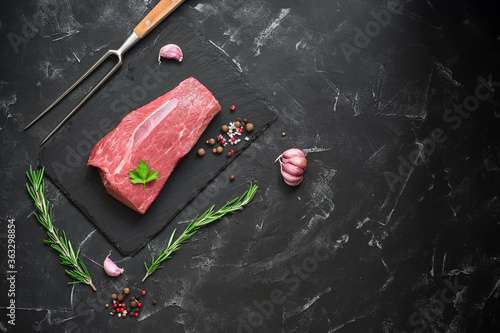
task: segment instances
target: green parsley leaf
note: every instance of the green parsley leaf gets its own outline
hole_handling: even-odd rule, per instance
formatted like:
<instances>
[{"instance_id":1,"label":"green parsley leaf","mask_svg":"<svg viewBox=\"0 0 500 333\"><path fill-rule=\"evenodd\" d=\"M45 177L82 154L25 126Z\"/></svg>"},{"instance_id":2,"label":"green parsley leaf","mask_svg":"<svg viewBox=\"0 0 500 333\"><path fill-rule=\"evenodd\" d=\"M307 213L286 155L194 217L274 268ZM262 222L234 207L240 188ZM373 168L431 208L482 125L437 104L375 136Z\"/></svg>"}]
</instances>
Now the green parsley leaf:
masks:
<instances>
[{"instance_id":1,"label":"green parsley leaf","mask_svg":"<svg viewBox=\"0 0 500 333\"><path fill-rule=\"evenodd\" d=\"M144 191L146 191L146 183L158 178L158 175L159 171L156 171L150 174L150 169L149 167L144 160L141 160L136 168L136 170L129 170L129 175L131 183L136 184L144 184Z\"/></svg>"},{"instance_id":2,"label":"green parsley leaf","mask_svg":"<svg viewBox=\"0 0 500 333\"><path fill-rule=\"evenodd\" d=\"M147 177L146 182L149 182L153 180L158 178L158 175L159 171L156 171L152 173Z\"/></svg>"}]
</instances>

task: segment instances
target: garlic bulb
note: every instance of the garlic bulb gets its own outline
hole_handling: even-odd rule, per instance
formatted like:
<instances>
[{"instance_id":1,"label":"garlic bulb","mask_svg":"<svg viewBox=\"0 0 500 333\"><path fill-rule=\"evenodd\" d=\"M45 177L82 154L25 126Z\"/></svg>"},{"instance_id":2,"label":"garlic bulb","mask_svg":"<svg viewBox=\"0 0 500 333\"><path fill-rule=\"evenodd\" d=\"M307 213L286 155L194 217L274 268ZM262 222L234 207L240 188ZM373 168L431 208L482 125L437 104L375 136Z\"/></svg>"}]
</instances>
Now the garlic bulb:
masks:
<instances>
[{"instance_id":1,"label":"garlic bulb","mask_svg":"<svg viewBox=\"0 0 500 333\"><path fill-rule=\"evenodd\" d=\"M110 254L109 254L104 261L103 266L106 273L110 276L116 276L121 275L124 271L124 269L118 267L109 257Z\"/></svg>"},{"instance_id":2,"label":"garlic bulb","mask_svg":"<svg viewBox=\"0 0 500 333\"><path fill-rule=\"evenodd\" d=\"M160 49L158 57L158 62L161 63L161 57L168 59L174 59L180 62L183 60L183 54L181 49L178 45L174 44L167 44Z\"/></svg>"},{"instance_id":3,"label":"garlic bulb","mask_svg":"<svg viewBox=\"0 0 500 333\"><path fill-rule=\"evenodd\" d=\"M295 148L287 150L276 159L280 161L281 173L285 182L291 186L295 186L299 185L302 181L304 172L307 166L307 161L305 155L302 150Z\"/></svg>"}]
</instances>

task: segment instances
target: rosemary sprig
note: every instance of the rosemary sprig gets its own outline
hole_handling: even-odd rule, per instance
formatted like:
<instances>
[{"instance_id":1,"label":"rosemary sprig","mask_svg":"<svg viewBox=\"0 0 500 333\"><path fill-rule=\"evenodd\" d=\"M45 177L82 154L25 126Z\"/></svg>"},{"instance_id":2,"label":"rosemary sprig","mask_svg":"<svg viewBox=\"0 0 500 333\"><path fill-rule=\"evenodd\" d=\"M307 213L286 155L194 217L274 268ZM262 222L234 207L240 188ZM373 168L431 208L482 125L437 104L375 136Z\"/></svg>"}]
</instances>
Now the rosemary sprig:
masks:
<instances>
[{"instance_id":1,"label":"rosemary sprig","mask_svg":"<svg viewBox=\"0 0 500 333\"><path fill-rule=\"evenodd\" d=\"M80 249L75 253L69 240L68 241L64 230L61 237L59 234L58 229L54 227L52 220L52 210L49 206L49 202L44 198L44 182L43 178L44 168L37 171L33 171L30 165L30 170L26 174L31 186L27 183L27 189L30 195L33 199L36 207L38 211L35 215L37 219L45 228L50 239L43 242L49 245L59 253L60 259L60 264L71 267L71 270L65 270L74 280L68 284L82 283L90 285L94 291L98 291L93 284L90 275L84 264L79 257Z\"/></svg>"},{"instance_id":2,"label":"rosemary sprig","mask_svg":"<svg viewBox=\"0 0 500 333\"><path fill-rule=\"evenodd\" d=\"M151 266L148 267L147 263L144 262L147 272L142 281L143 283L150 274L161 268L160 263L170 258L173 252L177 251L180 247L181 244L186 243L188 238L192 236L198 229L209 224L210 223L220 219L227 214L240 210L252 200L256 193L258 186L251 184L250 188L244 192L242 196L234 198L234 199L228 202L222 207L218 211L214 212L214 206L210 207L205 213L191 221L182 234L174 241L173 241L176 229L172 232L167 246L160 254L156 260L153 256Z\"/></svg>"}]
</instances>

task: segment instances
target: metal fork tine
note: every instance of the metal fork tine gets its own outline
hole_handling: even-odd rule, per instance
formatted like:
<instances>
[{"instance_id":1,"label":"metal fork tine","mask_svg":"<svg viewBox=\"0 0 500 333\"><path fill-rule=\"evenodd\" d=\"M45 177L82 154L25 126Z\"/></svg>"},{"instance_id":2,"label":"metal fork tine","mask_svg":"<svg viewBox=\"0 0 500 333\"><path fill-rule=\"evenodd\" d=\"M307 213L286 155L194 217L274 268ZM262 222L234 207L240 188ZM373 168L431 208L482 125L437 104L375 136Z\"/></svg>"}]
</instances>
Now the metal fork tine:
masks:
<instances>
[{"instance_id":1,"label":"metal fork tine","mask_svg":"<svg viewBox=\"0 0 500 333\"><path fill-rule=\"evenodd\" d=\"M107 59L110 55L116 56L118 61L115 65L90 91L80 102L49 134L41 143L40 146L42 146L65 122L89 99L114 73L122 64L122 58L123 54L140 40L140 37L134 32L132 32L117 50L109 50L86 72L54 102L45 110L40 114L30 123L25 128L25 130L32 125L44 115L48 112L77 86L90 74ZM171 11L177 7L171 7ZM164 6L163 1L167 0L161 0Z\"/></svg>"},{"instance_id":2,"label":"metal fork tine","mask_svg":"<svg viewBox=\"0 0 500 333\"><path fill-rule=\"evenodd\" d=\"M47 136L41 143L40 146L42 146L61 126L81 107L93 94L96 91L107 81L122 64L121 59L118 59L118 63L108 72L104 78L100 80L96 86L88 93L72 111L68 113L65 117ZM83 77L76 82L70 89L71 90L87 76L97 67L110 55L114 53L109 52L103 56L90 70L85 73ZM65 96L65 93L61 98Z\"/></svg>"},{"instance_id":3,"label":"metal fork tine","mask_svg":"<svg viewBox=\"0 0 500 333\"><path fill-rule=\"evenodd\" d=\"M48 112L56 105L77 86L89 75L106 59L111 55L113 54L113 53L109 51L101 57L89 70L85 73L70 87L46 109L41 113L24 128L24 130L26 130Z\"/></svg>"}]
</instances>

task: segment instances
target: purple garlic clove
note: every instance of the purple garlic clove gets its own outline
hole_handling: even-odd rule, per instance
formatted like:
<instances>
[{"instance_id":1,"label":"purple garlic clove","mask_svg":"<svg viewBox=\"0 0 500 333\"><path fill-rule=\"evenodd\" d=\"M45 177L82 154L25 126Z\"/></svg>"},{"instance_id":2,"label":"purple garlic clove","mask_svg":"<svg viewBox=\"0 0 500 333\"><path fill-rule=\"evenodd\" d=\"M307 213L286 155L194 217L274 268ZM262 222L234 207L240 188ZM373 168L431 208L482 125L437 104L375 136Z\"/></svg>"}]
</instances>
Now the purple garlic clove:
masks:
<instances>
[{"instance_id":1,"label":"purple garlic clove","mask_svg":"<svg viewBox=\"0 0 500 333\"><path fill-rule=\"evenodd\" d=\"M158 62L161 63L161 58L172 59L174 59L180 62L183 60L183 54L181 49L178 45L174 44L167 44L160 49L158 58Z\"/></svg>"}]
</instances>

